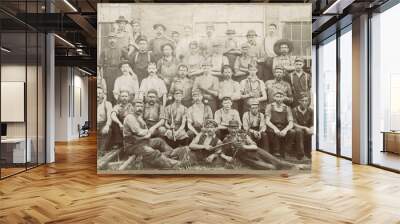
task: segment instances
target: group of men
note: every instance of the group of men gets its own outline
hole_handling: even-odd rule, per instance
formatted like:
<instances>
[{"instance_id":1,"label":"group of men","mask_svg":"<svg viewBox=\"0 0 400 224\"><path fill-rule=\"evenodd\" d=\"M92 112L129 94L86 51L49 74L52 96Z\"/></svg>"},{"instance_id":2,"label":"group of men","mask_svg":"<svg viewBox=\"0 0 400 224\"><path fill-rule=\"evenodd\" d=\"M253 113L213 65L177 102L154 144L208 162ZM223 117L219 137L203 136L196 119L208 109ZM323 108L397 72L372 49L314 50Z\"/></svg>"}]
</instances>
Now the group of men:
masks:
<instances>
[{"instance_id":1,"label":"group of men","mask_svg":"<svg viewBox=\"0 0 400 224\"><path fill-rule=\"evenodd\" d=\"M116 22L115 30L108 35L108 46L100 52L97 84L99 153L104 153L114 147L122 147L126 153L140 156L147 167L154 168L173 168L191 165L212 165L216 166L237 163L256 169L283 169L295 166L282 159L295 156L299 161L307 161L311 156L311 136L313 132L313 111L310 106L311 75L304 71L305 63L303 58L293 55L293 45L290 41L278 38L276 34L277 24L270 24L267 28L267 34L262 45L256 41L257 33L253 30L249 30L246 35L247 41L239 46L235 38L236 32L232 29L227 29L225 41L214 36L215 28L213 24L207 24L205 38L193 38L192 28L185 25L183 38L177 31L171 31L171 38L166 35L167 28L162 24L154 24L155 37L149 40L141 30L140 20L127 21L122 15Z\"/></svg>"}]
</instances>

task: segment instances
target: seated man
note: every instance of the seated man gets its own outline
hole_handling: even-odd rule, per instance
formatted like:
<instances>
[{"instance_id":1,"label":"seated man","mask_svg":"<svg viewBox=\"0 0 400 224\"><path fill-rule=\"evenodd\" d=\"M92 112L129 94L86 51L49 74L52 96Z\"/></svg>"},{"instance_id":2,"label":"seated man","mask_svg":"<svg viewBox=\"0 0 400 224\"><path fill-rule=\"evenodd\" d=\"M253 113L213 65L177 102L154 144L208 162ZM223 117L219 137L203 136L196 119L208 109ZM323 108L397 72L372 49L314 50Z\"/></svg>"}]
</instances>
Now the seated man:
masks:
<instances>
[{"instance_id":1,"label":"seated man","mask_svg":"<svg viewBox=\"0 0 400 224\"><path fill-rule=\"evenodd\" d=\"M220 157L227 161L229 164L233 162L239 162L239 164L246 165L253 169L265 170L278 169L288 169L297 168L296 165L280 160L274 156L262 149L258 148L255 142L244 132L240 130L239 122L234 120L230 120L228 127L229 133L223 141L224 147ZM299 168L304 168L306 167L299 166Z\"/></svg>"},{"instance_id":2,"label":"seated man","mask_svg":"<svg viewBox=\"0 0 400 224\"><path fill-rule=\"evenodd\" d=\"M210 106L203 103L203 98L200 90L196 89L195 88L192 92L192 96L194 103L188 110L187 113L187 117L188 135L190 139L190 141L201 132L201 131L204 126L205 121L209 119L213 119L213 114Z\"/></svg>"},{"instance_id":3,"label":"seated man","mask_svg":"<svg viewBox=\"0 0 400 224\"><path fill-rule=\"evenodd\" d=\"M268 138L266 134L266 129L265 118L263 113L259 112L259 103L257 99L253 98L249 100L249 102L250 110L244 113L242 120L243 124L243 128L252 139L254 141L257 143L258 147L266 149L268 151L267 146L268 148L269 143L268 142Z\"/></svg>"},{"instance_id":4,"label":"seated man","mask_svg":"<svg viewBox=\"0 0 400 224\"><path fill-rule=\"evenodd\" d=\"M188 136L185 130L186 123L187 109L186 107L182 105L183 91L179 89L176 89L174 95L174 102L166 107L165 112L165 126L167 130L165 134L167 141L172 147L183 146L187 145L187 140Z\"/></svg>"},{"instance_id":5,"label":"seated man","mask_svg":"<svg viewBox=\"0 0 400 224\"><path fill-rule=\"evenodd\" d=\"M311 149L313 130L313 109L309 107L310 103L310 98L308 93L304 92L304 93L300 94L299 101L299 106L293 109L293 113L294 125L296 133L296 139L297 159L302 159L304 155L308 158L311 158Z\"/></svg>"},{"instance_id":6,"label":"seated man","mask_svg":"<svg viewBox=\"0 0 400 224\"><path fill-rule=\"evenodd\" d=\"M125 118L128 114L132 112L133 108L131 103L129 103L130 99L130 92L127 90L121 90L119 94L118 104L115 105L110 115L113 122L114 122L112 128L113 136L112 134L113 138L114 145L121 145L122 147L122 137L123 123Z\"/></svg>"},{"instance_id":7,"label":"seated man","mask_svg":"<svg viewBox=\"0 0 400 224\"><path fill-rule=\"evenodd\" d=\"M221 161L219 155L223 149L218 146L222 144L221 140L217 138L215 132L218 125L214 120L209 119L205 122L205 126L201 132L193 139L189 147L180 147L175 149L171 156L173 158L175 158L181 161L189 161L189 165L208 165L212 164L213 166L220 165L222 166Z\"/></svg>"},{"instance_id":8,"label":"seated man","mask_svg":"<svg viewBox=\"0 0 400 224\"><path fill-rule=\"evenodd\" d=\"M112 123L111 116L112 107L111 103L106 100L106 94L102 88L98 87L97 90L97 135L99 147L99 152L97 152L101 155L106 152L104 150L108 150L110 137L110 127Z\"/></svg>"},{"instance_id":9,"label":"seated man","mask_svg":"<svg viewBox=\"0 0 400 224\"><path fill-rule=\"evenodd\" d=\"M239 112L236 110L231 108L232 106L232 101L230 97L223 97L222 100L222 108L216 111L215 114L214 118L218 125L218 130L217 134L219 138L220 139L224 139L225 137L228 133L228 125L231 120L235 120L239 122L239 127L240 129L241 123Z\"/></svg>"},{"instance_id":10,"label":"seated man","mask_svg":"<svg viewBox=\"0 0 400 224\"><path fill-rule=\"evenodd\" d=\"M275 155L279 155L283 158L285 158L286 154L292 150L293 143L295 132L293 129L293 119L291 109L283 103L284 97L284 93L278 90L274 94L274 102L266 106L266 113L265 111L268 138L272 145L270 152Z\"/></svg>"},{"instance_id":11,"label":"seated man","mask_svg":"<svg viewBox=\"0 0 400 224\"><path fill-rule=\"evenodd\" d=\"M142 161L145 168L160 169L171 169L178 168L182 163L178 161L167 157L170 155L173 149L161 138L151 138L151 133L147 127L145 122L143 119L143 112L144 108L143 101L139 99L134 99L134 112L127 115L127 116L124 122L124 127L123 131L124 137L124 151L129 155L134 155L142 157Z\"/></svg>"},{"instance_id":12,"label":"seated man","mask_svg":"<svg viewBox=\"0 0 400 224\"><path fill-rule=\"evenodd\" d=\"M148 127L152 137L161 137L165 135L166 130L164 126L165 118L165 113L164 109L166 109L159 103L158 92L154 89L150 89L147 93L146 101L144 109L144 114L143 116L147 126Z\"/></svg>"}]
</instances>

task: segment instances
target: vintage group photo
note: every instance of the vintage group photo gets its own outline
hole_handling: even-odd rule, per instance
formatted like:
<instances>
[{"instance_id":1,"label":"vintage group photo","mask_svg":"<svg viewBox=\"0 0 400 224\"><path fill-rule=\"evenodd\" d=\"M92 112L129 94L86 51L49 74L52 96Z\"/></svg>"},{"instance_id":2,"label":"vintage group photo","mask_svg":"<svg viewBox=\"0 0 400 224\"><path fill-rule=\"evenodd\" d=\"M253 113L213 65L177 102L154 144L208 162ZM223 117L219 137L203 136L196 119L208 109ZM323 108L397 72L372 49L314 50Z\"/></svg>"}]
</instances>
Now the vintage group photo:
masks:
<instances>
[{"instance_id":1,"label":"vintage group photo","mask_svg":"<svg viewBox=\"0 0 400 224\"><path fill-rule=\"evenodd\" d=\"M311 166L311 148L314 125L311 67L311 5L305 4L98 4L97 122L97 173L174 173L178 174L193 173L207 174L220 173L266 173L277 170L309 171Z\"/></svg>"}]
</instances>

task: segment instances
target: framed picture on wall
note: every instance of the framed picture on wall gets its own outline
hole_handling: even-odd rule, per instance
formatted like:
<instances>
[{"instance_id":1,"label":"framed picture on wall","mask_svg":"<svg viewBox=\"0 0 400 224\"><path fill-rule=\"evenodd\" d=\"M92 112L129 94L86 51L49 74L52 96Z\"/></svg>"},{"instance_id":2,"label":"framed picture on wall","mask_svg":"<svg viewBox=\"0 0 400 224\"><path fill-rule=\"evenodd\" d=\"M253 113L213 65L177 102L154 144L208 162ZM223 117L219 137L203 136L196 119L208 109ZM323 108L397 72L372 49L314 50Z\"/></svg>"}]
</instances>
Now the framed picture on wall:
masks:
<instances>
[{"instance_id":1,"label":"framed picture on wall","mask_svg":"<svg viewBox=\"0 0 400 224\"><path fill-rule=\"evenodd\" d=\"M311 59L311 4L134 4L109 3L98 5L98 60L97 93L97 145L98 149L97 166L99 174L221 174L295 172L309 172L311 163L311 140L313 132L313 110L310 106L311 74L308 73Z\"/></svg>"}]
</instances>

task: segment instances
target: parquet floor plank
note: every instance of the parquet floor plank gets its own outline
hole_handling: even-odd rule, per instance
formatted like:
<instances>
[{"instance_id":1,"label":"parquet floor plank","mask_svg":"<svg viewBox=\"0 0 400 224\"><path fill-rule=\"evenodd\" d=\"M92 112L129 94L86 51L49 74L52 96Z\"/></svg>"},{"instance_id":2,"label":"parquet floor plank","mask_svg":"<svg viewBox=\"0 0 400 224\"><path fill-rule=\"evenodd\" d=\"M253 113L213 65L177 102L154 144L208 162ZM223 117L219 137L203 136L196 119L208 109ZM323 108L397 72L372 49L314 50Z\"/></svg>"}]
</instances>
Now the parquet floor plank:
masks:
<instances>
[{"instance_id":1,"label":"parquet floor plank","mask_svg":"<svg viewBox=\"0 0 400 224\"><path fill-rule=\"evenodd\" d=\"M400 175L367 166L355 165L348 161L318 152L313 153L313 169L311 173L294 175L286 178L278 175L226 175L188 175L184 176L164 175L151 176L141 175L113 175L97 176L96 171L96 145L95 136L64 144L57 144L56 151L57 162L31 170L13 177L0 181L0 223L119 223L158 223L162 224L221 223L277 223L281 224L304 223L369 223L400 224Z\"/></svg>"}]
</instances>

